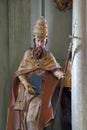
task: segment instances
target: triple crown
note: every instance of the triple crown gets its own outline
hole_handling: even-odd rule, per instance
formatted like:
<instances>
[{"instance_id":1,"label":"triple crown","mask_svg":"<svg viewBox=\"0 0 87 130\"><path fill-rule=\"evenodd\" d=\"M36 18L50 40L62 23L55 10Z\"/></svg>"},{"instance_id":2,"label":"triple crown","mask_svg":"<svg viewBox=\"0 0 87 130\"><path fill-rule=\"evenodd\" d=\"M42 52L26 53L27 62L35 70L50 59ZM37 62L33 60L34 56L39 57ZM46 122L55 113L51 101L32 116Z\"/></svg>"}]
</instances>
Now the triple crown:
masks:
<instances>
[{"instance_id":1,"label":"triple crown","mask_svg":"<svg viewBox=\"0 0 87 130\"><path fill-rule=\"evenodd\" d=\"M34 38L37 39L35 38L44 39L47 37L48 37L48 31L47 22L43 16L41 16L37 21L35 26L34 29L33 34L34 32Z\"/></svg>"}]
</instances>

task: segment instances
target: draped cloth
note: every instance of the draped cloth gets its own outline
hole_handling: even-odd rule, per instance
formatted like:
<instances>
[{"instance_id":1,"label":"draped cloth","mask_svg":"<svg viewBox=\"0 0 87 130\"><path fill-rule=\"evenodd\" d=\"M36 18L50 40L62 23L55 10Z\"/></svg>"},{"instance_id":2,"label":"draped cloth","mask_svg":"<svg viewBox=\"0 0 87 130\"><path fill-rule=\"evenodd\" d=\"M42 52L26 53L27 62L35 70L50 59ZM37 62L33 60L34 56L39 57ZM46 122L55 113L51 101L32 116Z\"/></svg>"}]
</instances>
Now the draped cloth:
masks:
<instances>
[{"instance_id":1,"label":"draped cloth","mask_svg":"<svg viewBox=\"0 0 87 130\"><path fill-rule=\"evenodd\" d=\"M33 54L31 49L30 49L26 51L24 56L17 71L16 71L13 79L11 91L9 105L8 110L8 114L7 121L6 130L15 130L20 129L20 117L19 115L20 111L18 110L14 110L14 106L18 96L18 91L20 84L20 82L18 78L19 75L25 74L35 71L39 69L44 70L48 72L45 77L42 83L42 91L41 96L42 102L40 114L39 125L39 130L43 130L43 129L48 122L55 117L53 117L53 112L51 103L51 99L56 86L57 86L58 80L57 78L53 76L51 72L55 69L60 69L61 67L56 61L52 54L48 50L45 55L39 62L34 60Z\"/></svg>"}]
</instances>

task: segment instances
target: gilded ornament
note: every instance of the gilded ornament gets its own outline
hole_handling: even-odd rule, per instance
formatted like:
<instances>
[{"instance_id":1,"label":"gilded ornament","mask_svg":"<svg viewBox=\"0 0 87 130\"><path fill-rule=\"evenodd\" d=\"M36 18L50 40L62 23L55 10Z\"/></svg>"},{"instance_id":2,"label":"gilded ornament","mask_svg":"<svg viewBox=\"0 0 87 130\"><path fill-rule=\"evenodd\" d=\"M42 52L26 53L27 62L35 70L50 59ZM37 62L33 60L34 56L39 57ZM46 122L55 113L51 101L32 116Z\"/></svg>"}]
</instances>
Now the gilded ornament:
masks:
<instances>
[{"instance_id":1,"label":"gilded ornament","mask_svg":"<svg viewBox=\"0 0 87 130\"><path fill-rule=\"evenodd\" d=\"M72 7L72 0L69 0L65 2L62 2L62 0L57 0L55 1L59 9L62 11L66 9L71 9Z\"/></svg>"}]
</instances>

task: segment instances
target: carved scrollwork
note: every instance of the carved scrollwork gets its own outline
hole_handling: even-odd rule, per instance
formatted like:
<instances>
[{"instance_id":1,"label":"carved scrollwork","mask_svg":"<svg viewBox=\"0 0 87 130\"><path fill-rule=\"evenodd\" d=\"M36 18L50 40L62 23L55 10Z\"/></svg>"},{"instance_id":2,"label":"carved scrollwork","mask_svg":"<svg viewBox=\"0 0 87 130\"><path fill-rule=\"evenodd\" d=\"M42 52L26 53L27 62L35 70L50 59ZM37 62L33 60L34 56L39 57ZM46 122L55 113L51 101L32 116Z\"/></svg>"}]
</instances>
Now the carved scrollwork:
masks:
<instances>
[{"instance_id":1,"label":"carved scrollwork","mask_svg":"<svg viewBox=\"0 0 87 130\"><path fill-rule=\"evenodd\" d=\"M56 3L59 9L62 11L66 9L71 9L72 7L72 0L68 0L67 2L63 2L60 0L56 0Z\"/></svg>"}]
</instances>

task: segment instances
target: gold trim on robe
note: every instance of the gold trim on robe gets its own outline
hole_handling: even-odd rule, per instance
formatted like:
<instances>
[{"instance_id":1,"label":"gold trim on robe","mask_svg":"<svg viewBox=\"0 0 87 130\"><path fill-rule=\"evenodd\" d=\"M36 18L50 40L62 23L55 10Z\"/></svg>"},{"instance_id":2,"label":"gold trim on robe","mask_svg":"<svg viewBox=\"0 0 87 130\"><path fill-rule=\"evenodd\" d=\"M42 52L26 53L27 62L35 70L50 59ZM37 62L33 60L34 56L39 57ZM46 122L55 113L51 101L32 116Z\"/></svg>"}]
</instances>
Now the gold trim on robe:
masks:
<instances>
[{"instance_id":1,"label":"gold trim on robe","mask_svg":"<svg viewBox=\"0 0 87 130\"><path fill-rule=\"evenodd\" d=\"M20 72L24 71L28 72L26 71L30 72L28 71L33 71L38 69L47 70L52 70L56 68L61 68L61 67L57 62L51 52L47 51L46 52L45 56L39 60L36 60L33 55L33 51L34 50L30 49L26 51L24 56L22 60L18 69L18 71L22 71Z\"/></svg>"}]
</instances>

